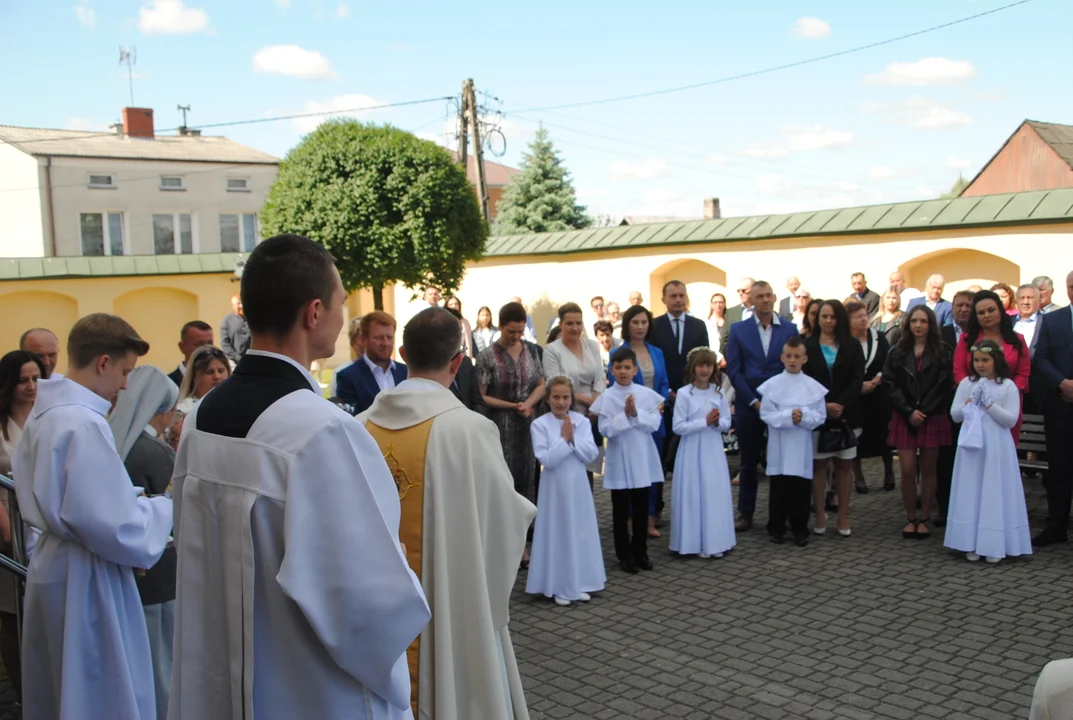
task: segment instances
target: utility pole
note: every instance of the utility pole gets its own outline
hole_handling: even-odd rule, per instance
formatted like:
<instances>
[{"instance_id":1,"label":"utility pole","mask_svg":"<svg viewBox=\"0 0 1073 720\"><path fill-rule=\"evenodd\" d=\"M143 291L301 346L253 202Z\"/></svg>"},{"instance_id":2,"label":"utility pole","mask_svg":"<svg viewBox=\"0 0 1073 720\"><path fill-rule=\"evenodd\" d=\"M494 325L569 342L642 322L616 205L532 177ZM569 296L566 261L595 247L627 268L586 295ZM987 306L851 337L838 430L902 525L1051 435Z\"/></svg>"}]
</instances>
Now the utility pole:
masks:
<instances>
[{"instance_id":1,"label":"utility pole","mask_svg":"<svg viewBox=\"0 0 1073 720\"><path fill-rule=\"evenodd\" d=\"M489 199L483 157L483 150L480 136L478 112L473 80L468 78L463 85L463 106L468 116L473 135L473 142L477 171L477 193L483 216L486 222L490 222Z\"/></svg>"},{"instance_id":2,"label":"utility pole","mask_svg":"<svg viewBox=\"0 0 1073 720\"><path fill-rule=\"evenodd\" d=\"M468 173L467 140L468 142L467 123L467 110L468 96L466 90L466 84L464 81L463 85L461 101L459 106L458 127L458 139L459 143L458 158L464 172Z\"/></svg>"},{"instance_id":3,"label":"utility pole","mask_svg":"<svg viewBox=\"0 0 1073 720\"><path fill-rule=\"evenodd\" d=\"M191 105L181 105L177 105L177 110L182 111L183 120L182 125L179 129L179 135L186 135L188 130L187 125L187 114L191 109Z\"/></svg>"}]
</instances>

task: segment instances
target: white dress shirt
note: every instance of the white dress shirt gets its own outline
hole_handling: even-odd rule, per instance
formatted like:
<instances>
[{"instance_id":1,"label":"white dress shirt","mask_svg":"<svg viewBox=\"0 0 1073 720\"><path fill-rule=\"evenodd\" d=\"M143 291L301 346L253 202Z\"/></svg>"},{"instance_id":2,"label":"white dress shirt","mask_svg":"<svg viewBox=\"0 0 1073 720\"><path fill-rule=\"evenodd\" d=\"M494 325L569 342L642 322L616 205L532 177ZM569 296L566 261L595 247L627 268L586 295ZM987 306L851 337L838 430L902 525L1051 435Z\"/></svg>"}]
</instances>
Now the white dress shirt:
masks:
<instances>
[{"instance_id":1,"label":"white dress shirt","mask_svg":"<svg viewBox=\"0 0 1073 720\"><path fill-rule=\"evenodd\" d=\"M681 355L683 346L683 341L685 322L687 315L685 312L676 317L669 314L673 334L676 339L677 343L678 354Z\"/></svg>"},{"instance_id":2,"label":"white dress shirt","mask_svg":"<svg viewBox=\"0 0 1073 720\"><path fill-rule=\"evenodd\" d=\"M765 327L758 316L753 316L755 320L760 336L765 357L768 355L773 332L774 325L781 325L781 321L777 313L773 313L771 325Z\"/></svg>"},{"instance_id":3,"label":"white dress shirt","mask_svg":"<svg viewBox=\"0 0 1073 720\"><path fill-rule=\"evenodd\" d=\"M386 370L371 361L366 354L361 357L369 368L381 391L393 390L396 387L393 373L396 366L394 360L389 360L388 368Z\"/></svg>"},{"instance_id":4,"label":"white dress shirt","mask_svg":"<svg viewBox=\"0 0 1073 720\"><path fill-rule=\"evenodd\" d=\"M1040 313L1038 312L1027 318L1018 317L1014 324L1014 330L1023 336L1028 347L1033 349L1036 331L1039 327Z\"/></svg>"}]
</instances>

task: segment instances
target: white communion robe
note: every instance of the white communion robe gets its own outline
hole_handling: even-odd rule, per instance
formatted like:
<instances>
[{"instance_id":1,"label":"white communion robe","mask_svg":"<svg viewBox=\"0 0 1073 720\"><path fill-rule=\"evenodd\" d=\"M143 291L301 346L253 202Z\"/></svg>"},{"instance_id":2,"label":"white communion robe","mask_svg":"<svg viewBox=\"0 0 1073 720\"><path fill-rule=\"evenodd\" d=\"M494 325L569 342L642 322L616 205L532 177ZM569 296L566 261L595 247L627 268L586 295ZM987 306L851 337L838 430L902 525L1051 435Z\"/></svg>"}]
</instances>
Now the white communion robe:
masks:
<instances>
[{"instance_id":1,"label":"white communion robe","mask_svg":"<svg viewBox=\"0 0 1073 720\"><path fill-rule=\"evenodd\" d=\"M729 401L722 390L713 386L703 391L690 384L677 391L673 415L673 430L680 438L674 466L671 503L671 521L670 550L685 555L701 554L710 555L726 552L735 546L734 509L729 470L723 446L722 433L730 429L732 418ZM720 416L716 424L708 425L705 418L713 408L719 408Z\"/></svg>"},{"instance_id":2,"label":"white communion robe","mask_svg":"<svg viewBox=\"0 0 1073 720\"><path fill-rule=\"evenodd\" d=\"M570 444L562 439L562 429L565 422L548 413L532 423L530 430L535 456L543 466L529 568L527 575L526 592L574 601L580 599L580 594L602 591L605 587L606 576L595 508L585 466L598 456L590 422L581 413L569 412L569 420L573 426L574 438Z\"/></svg>"},{"instance_id":3,"label":"white communion robe","mask_svg":"<svg viewBox=\"0 0 1073 720\"><path fill-rule=\"evenodd\" d=\"M23 716L51 720L150 720L156 718L152 663L147 629L133 569L152 567L165 550L172 525L172 501L165 497L146 498L134 487L115 448L114 436L105 419L111 403L70 379L40 380L37 397L12 461L19 505L26 523L41 531L28 571L22 631Z\"/></svg>"},{"instance_id":4,"label":"white communion robe","mask_svg":"<svg viewBox=\"0 0 1073 720\"><path fill-rule=\"evenodd\" d=\"M662 482L664 477L659 455L650 435L659 429L664 398L658 393L641 385L633 384L626 386L614 383L598 397L590 408L590 412L598 416L599 431L607 440L603 488L611 490L636 489L648 487L655 482ZM631 418L625 414L626 399L632 395L635 400L637 415Z\"/></svg>"},{"instance_id":5,"label":"white communion robe","mask_svg":"<svg viewBox=\"0 0 1073 720\"><path fill-rule=\"evenodd\" d=\"M250 350L227 381L216 387L186 419L173 478L178 562L170 720L402 719L412 717L405 651L431 617L419 583L408 567L398 539L400 508L393 479L375 442L351 416L323 398L314 378L291 358Z\"/></svg>"},{"instance_id":6,"label":"white communion robe","mask_svg":"<svg viewBox=\"0 0 1073 720\"><path fill-rule=\"evenodd\" d=\"M814 446L812 431L824 424L827 418L826 403L827 388L802 372L792 373L784 371L758 386L757 392L761 399L760 418L768 425L767 463L766 472L768 476L789 476L811 479L813 475L813 462ZM802 411L801 423L793 424L792 415L797 408Z\"/></svg>"},{"instance_id":7,"label":"white communion robe","mask_svg":"<svg viewBox=\"0 0 1073 720\"><path fill-rule=\"evenodd\" d=\"M358 420L380 442L404 497L402 538L416 532L419 542L405 542L412 565L416 560L433 618L421 634L417 650L417 716L419 720L472 720L491 718L498 720L529 720L523 687L508 628L510 598L536 507L515 491L512 476L503 455L498 429L490 420L466 408L446 387L425 378L408 378L392 391L380 393ZM407 504L420 502L420 514L408 523ZM413 456L423 456L423 467L412 467ZM422 433L420 447L413 447L414 433Z\"/></svg>"},{"instance_id":8,"label":"white communion robe","mask_svg":"<svg viewBox=\"0 0 1073 720\"><path fill-rule=\"evenodd\" d=\"M1010 430L1017 422L1021 409L1019 390L1011 379L997 383L993 380L964 378L959 385L951 409L951 419L963 423L954 464L948 518L944 544L952 549L1000 558L1010 555L1026 555L1032 552L1029 522L1017 453ZM970 438L975 435L982 443L971 443ZM967 447L966 444L979 444L983 447ZM970 426L978 422L978 430Z\"/></svg>"}]
</instances>

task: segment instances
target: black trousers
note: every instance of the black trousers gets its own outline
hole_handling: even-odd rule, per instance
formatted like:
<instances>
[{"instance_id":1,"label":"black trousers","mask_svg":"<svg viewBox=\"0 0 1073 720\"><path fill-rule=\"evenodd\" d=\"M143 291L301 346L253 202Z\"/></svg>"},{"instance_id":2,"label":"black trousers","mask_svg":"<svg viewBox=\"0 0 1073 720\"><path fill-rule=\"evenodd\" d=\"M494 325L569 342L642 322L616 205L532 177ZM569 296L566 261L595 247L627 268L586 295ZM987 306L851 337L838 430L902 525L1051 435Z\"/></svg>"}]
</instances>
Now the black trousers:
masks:
<instances>
[{"instance_id":1,"label":"black trousers","mask_svg":"<svg viewBox=\"0 0 1073 720\"><path fill-rule=\"evenodd\" d=\"M1047 530L1061 538L1067 537L1071 503L1073 499L1073 421L1073 406L1057 399L1044 413L1044 424L1046 437L1047 457L1049 467L1046 484L1048 507Z\"/></svg>"},{"instance_id":2,"label":"black trousers","mask_svg":"<svg viewBox=\"0 0 1073 720\"><path fill-rule=\"evenodd\" d=\"M939 513L939 517L944 518L948 517L949 503L952 485L952 479L959 435L962 425L961 423L951 422L952 434L952 444L947 446L940 446L937 463L937 478L936 497Z\"/></svg>"},{"instance_id":3,"label":"black trousers","mask_svg":"<svg viewBox=\"0 0 1073 720\"><path fill-rule=\"evenodd\" d=\"M770 535L780 537L784 536L787 519L790 523L792 533L795 538L808 537L808 521L810 513L811 479L782 475L769 477L769 518L767 529Z\"/></svg>"},{"instance_id":4,"label":"black trousers","mask_svg":"<svg viewBox=\"0 0 1073 720\"><path fill-rule=\"evenodd\" d=\"M616 490L611 491L613 518L613 533L617 558L621 561L636 561L647 556L648 507L649 501L649 487L644 488ZM632 516L632 539L627 524L627 519Z\"/></svg>"}]
</instances>

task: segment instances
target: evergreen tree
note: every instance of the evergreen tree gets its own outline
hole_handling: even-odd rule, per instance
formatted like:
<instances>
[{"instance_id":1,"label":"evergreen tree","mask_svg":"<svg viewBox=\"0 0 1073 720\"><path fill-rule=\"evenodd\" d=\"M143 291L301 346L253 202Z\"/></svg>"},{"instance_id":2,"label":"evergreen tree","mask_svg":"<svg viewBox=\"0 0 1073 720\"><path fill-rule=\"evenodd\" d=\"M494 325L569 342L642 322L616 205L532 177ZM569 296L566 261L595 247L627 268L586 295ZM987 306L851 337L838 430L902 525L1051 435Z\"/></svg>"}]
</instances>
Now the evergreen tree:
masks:
<instances>
[{"instance_id":1,"label":"evergreen tree","mask_svg":"<svg viewBox=\"0 0 1073 720\"><path fill-rule=\"evenodd\" d=\"M951 199L960 197L964 190L968 187L969 183L963 176L959 175L958 179L947 193L944 193L941 197L941 199Z\"/></svg>"},{"instance_id":2,"label":"evergreen tree","mask_svg":"<svg viewBox=\"0 0 1073 720\"><path fill-rule=\"evenodd\" d=\"M498 203L494 231L497 236L535 232L553 232L584 228L590 225L591 219L585 215L585 207L576 203L576 194L567 171L552 144L545 129L540 127L523 158L522 172L511 179Z\"/></svg>"}]
</instances>

